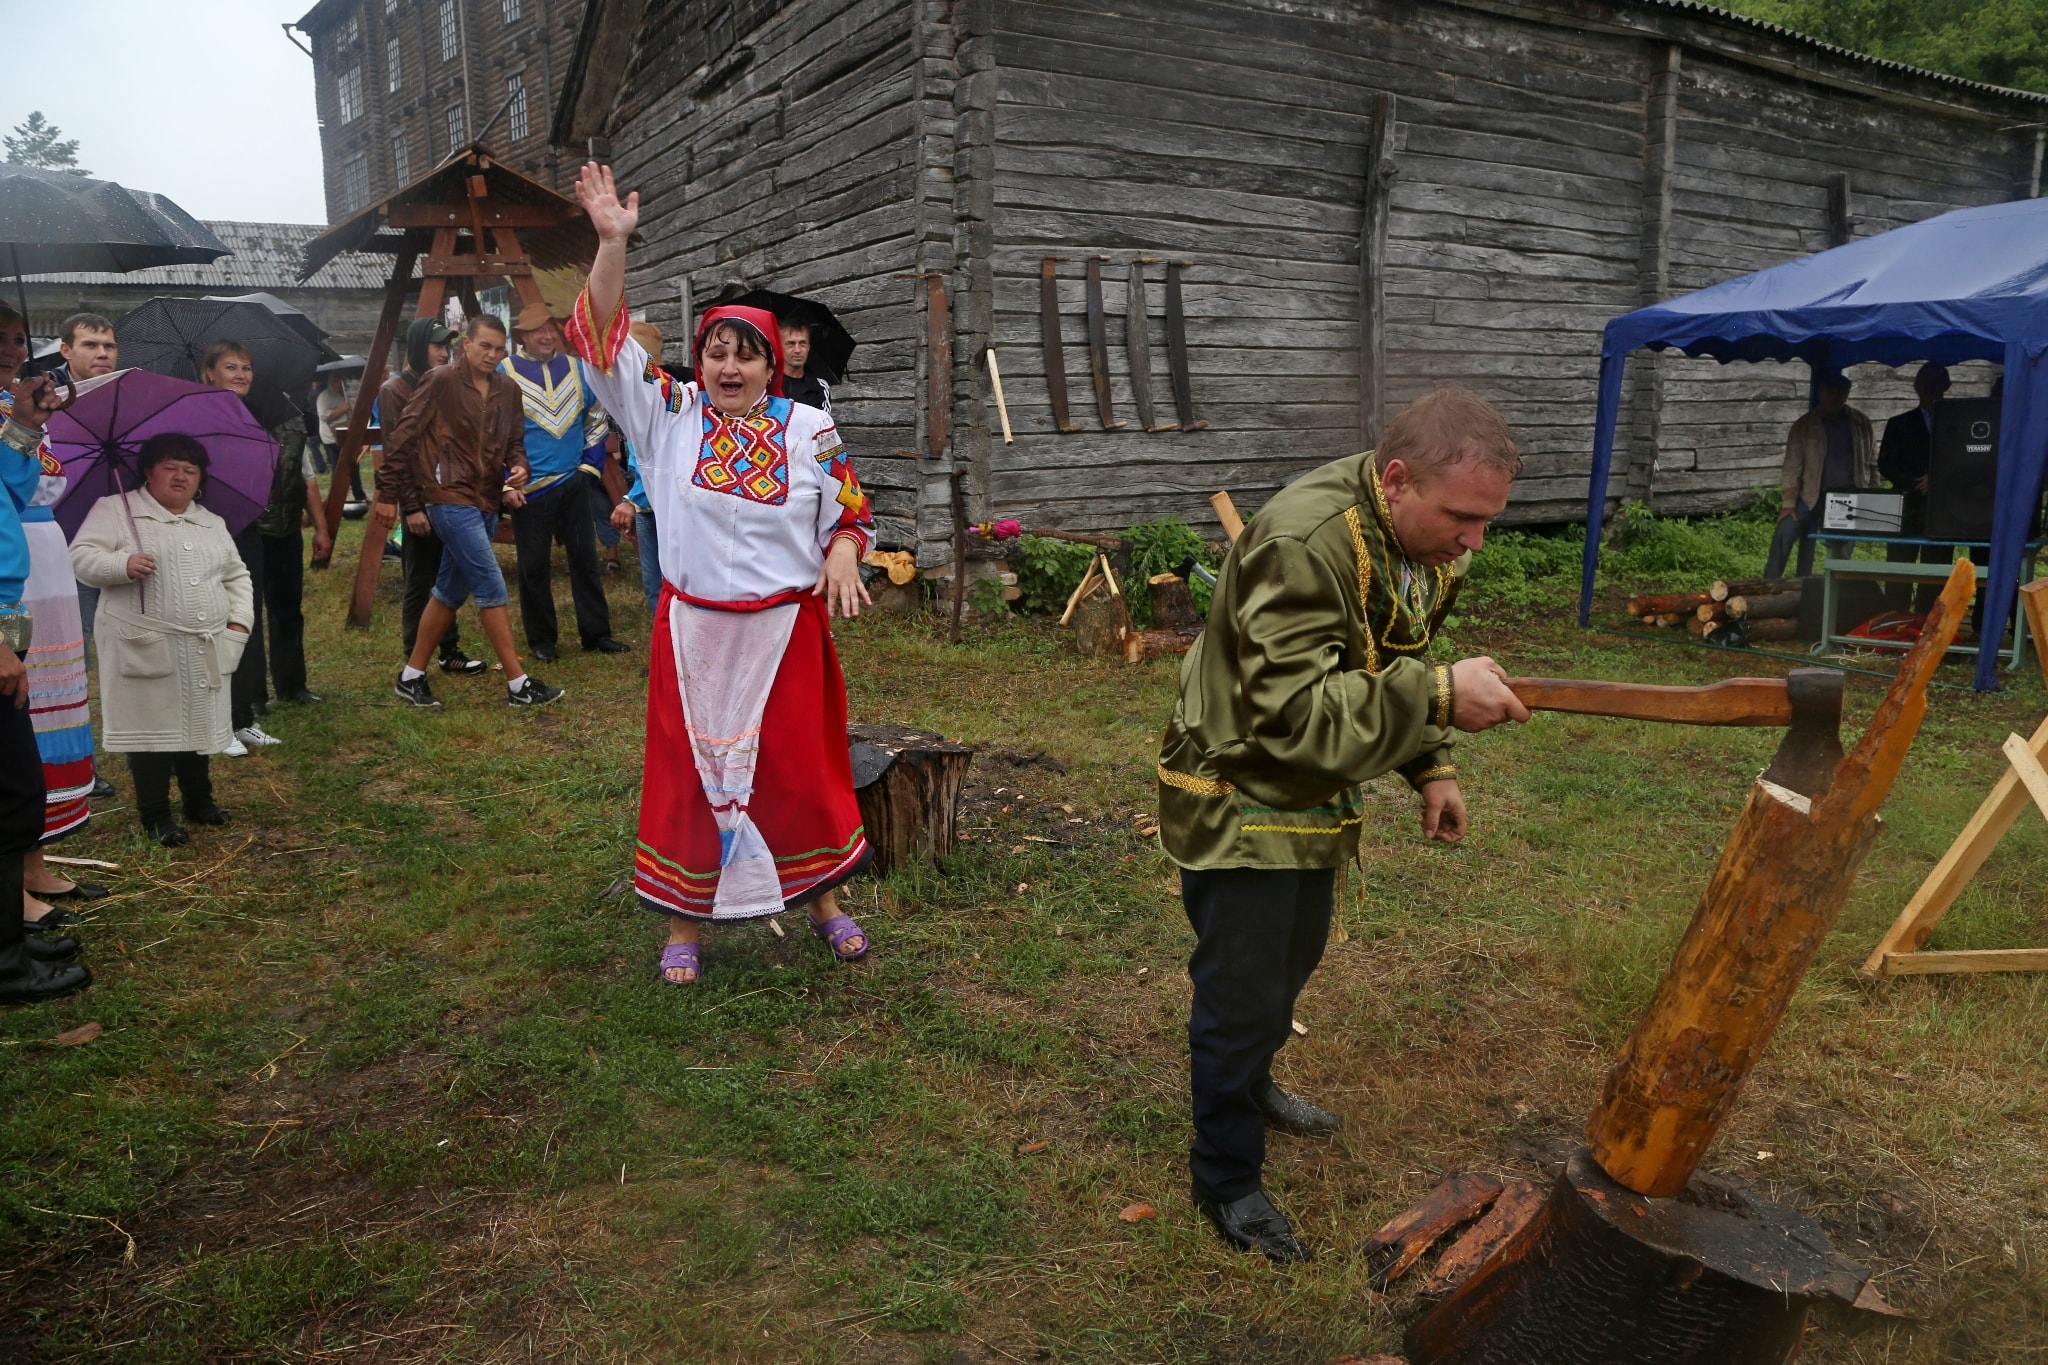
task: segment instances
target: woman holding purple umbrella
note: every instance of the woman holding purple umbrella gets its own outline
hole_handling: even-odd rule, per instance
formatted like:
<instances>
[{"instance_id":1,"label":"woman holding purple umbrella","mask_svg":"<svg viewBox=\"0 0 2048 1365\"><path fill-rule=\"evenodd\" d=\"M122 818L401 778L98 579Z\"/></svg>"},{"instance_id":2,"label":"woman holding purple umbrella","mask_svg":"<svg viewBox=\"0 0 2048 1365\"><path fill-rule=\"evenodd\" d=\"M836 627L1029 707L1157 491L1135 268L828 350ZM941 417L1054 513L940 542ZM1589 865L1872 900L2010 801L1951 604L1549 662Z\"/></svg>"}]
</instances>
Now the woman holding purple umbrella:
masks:
<instances>
[{"instance_id":1,"label":"woman holding purple umbrella","mask_svg":"<svg viewBox=\"0 0 2048 1365\"><path fill-rule=\"evenodd\" d=\"M170 779L176 775L187 821L223 825L230 817L214 802L207 755L224 751L231 739L229 684L246 645L254 615L251 577L222 518L196 501L210 466L207 448L193 436L161 433L142 443L138 460L142 488L98 500L71 541L70 557L77 580L103 589L95 622L105 748L128 755L140 820L147 836L168 847L189 843L188 833L170 814Z\"/></svg>"}]
</instances>

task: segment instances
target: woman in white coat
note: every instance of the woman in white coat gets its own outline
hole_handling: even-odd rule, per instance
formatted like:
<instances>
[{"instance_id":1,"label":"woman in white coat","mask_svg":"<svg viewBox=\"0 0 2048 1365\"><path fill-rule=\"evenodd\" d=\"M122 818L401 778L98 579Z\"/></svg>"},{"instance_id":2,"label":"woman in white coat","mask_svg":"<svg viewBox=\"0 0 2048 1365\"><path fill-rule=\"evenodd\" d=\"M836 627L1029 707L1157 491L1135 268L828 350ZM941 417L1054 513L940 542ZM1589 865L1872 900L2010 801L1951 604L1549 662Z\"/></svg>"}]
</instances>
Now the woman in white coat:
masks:
<instances>
[{"instance_id":1,"label":"woman in white coat","mask_svg":"<svg viewBox=\"0 0 2048 1365\"><path fill-rule=\"evenodd\" d=\"M244 650L253 616L252 580L222 519L196 502L208 467L207 451L195 437L164 433L145 442L138 457L143 488L99 500L70 544L72 565L79 581L102 589L95 625L105 748L126 755L136 786L138 814L146 834L166 846L185 844L190 838L169 812L170 778L177 776L186 820L213 825L225 824L229 817L213 800L207 755L223 751L231 740L229 682Z\"/></svg>"}]
</instances>

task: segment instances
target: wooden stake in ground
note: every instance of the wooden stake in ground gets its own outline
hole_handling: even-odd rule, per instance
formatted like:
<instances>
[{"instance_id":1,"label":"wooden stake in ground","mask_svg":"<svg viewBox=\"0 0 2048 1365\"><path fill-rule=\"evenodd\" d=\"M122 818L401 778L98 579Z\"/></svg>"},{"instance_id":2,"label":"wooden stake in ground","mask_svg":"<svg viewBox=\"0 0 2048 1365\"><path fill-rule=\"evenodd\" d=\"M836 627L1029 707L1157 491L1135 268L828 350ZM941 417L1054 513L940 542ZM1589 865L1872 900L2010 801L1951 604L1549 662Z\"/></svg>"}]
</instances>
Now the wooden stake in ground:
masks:
<instances>
[{"instance_id":1,"label":"wooden stake in ground","mask_svg":"<svg viewBox=\"0 0 2048 1365\"><path fill-rule=\"evenodd\" d=\"M1922 946L1994 849L2032 801L2048 817L2048 804L2043 804L2041 760L2048 759L2048 720L2044 720L2029 740L2010 735L2003 748L2009 767L1862 965L1862 973L1876 976L2048 970L2048 949L1921 951ZM2048 682L2048 656L2041 653L2042 630L2048 629L2048 578L2021 587L2021 602L2036 642L2036 657Z\"/></svg>"}]
</instances>

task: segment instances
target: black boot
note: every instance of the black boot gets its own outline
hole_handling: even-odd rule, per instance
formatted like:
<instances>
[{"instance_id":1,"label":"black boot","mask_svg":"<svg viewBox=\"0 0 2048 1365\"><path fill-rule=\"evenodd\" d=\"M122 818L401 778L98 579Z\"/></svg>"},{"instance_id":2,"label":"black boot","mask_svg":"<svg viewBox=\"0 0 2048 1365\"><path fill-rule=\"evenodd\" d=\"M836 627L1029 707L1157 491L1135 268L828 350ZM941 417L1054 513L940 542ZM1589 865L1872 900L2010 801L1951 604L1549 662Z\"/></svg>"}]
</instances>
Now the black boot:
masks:
<instances>
[{"instance_id":1,"label":"black boot","mask_svg":"<svg viewBox=\"0 0 2048 1365\"><path fill-rule=\"evenodd\" d=\"M1290 1135L1309 1138L1329 1138L1342 1128L1342 1118L1305 1099L1285 1091L1269 1080L1263 1089L1254 1093L1254 1101L1271 1127Z\"/></svg>"},{"instance_id":2,"label":"black boot","mask_svg":"<svg viewBox=\"0 0 2048 1365\"><path fill-rule=\"evenodd\" d=\"M0 914L0 1004L37 1003L67 996L91 983L91 971L81 964L48 961L29 952L24 943L25 935L19 915L11 912L11 907L20 905L23 893L23 851L0 854L0 906L10 907L10 913Z\"/></svg>"},{"instance_id":3,"label":"black boot","mask_svg":"<svg viewBox=\"0 0 2048 1365\"><path fill-rule=\"evenodd\" d=\"M1226 1241L1241 1249L1259 1251L1277 1264L1311 1261L1313 1255L1295 1236L1285 1215L1272 1205L1262 1189L1234 1201L1219 1204L1196 1189L1195 1200L1200 1211L1209 1219Z\"/></svg>"}]
</instances>

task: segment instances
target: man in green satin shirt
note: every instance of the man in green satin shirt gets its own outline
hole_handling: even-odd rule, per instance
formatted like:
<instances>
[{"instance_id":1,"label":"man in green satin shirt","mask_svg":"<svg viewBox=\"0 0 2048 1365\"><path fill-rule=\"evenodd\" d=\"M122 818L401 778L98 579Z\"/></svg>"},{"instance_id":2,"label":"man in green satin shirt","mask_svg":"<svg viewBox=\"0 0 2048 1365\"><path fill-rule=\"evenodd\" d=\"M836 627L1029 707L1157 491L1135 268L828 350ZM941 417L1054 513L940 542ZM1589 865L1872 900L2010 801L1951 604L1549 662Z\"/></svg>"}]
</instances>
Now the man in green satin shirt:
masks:
<instances>
[{"instance_id":1,"label":"man in green satin shirt","mask_svg":"<svg viewBox=\"0 0 2048 1365\"><path fill-rule=\"evenodd\" d=\"M1178 704L1162 743L1158 771L1162 844L1182 869L1184 906L1198 938L1188 971L1195 987L1189 1029L1195 1136L1190 1157L1196 1202L1229 1242L1285 1262L1310 1257L1261 1188L1266 1128L1326 1137L1340 1126L1335 1116L1273 1084L1270 1062L1288 1036L1296 998L1322 956L1330 921L1336 869L1355 855L1363 816L1359 784L1396 771L1419 793L1424 836L1455 843L1466 831L1466 812L1451 759L1452 734L1529 718L1496 662L1483 656L1446 664L1426 658L1432 633L1447 615L1488 522L1504 509L1521 459L1499 412L1468 391L1446 387L1412 404L1391 423L1378 449L1327 464L1286 487L1260 510L1223 563L1205 631L1182 663Z\"/></svg>"}]
</instances>

